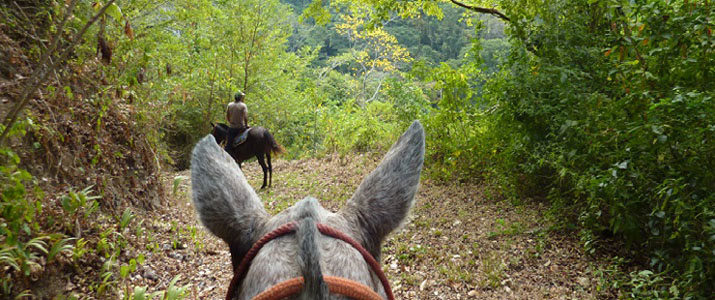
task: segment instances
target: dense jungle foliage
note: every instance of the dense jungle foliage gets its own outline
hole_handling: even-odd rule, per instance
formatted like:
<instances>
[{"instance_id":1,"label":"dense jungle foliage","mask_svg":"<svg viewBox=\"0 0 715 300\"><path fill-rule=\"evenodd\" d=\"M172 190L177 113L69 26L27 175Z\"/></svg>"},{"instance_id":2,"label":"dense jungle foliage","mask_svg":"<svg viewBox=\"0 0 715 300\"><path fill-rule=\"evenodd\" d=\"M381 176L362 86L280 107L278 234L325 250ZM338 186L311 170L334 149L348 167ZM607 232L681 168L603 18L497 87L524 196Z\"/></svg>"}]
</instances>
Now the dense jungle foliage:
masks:
<instances>
[{"instance_id":1,"label":"dense jungle foliage","mask_svg":"<svg viewBox=\"0 0 715 300\"><path fill-rule=\"evenodd\" d=\"M16 278L35 274L39 259L52 261L60 250L82 241L69 238L75 224L40 225L43 174L25 171L67 137L78 115L91 131L139 132L141 138L78 141L96 173L128 174L111 168L118 164L151 165L142 172L151 178L164 164L186 169L192 144L210 131L211 122L225 122L225 106L238 90L245 92L250 125L267 127L288 151L285 159L385 150L414 119L422 120L427 133L426 175L444 181L482 181L495 187L510 202L542 201L549 204L558 229L577 231L587 252L616 251L614 284L624 298L671 299L704 299L715 293L715 167L715 10L711 1L671 0L404 1L384 0L338 1L279 0L203 1L67 1L17 1L1 5L3 35L22 41L14 46L28 49L25 69L48 53L56 53L52 62L67 60L37 85L44 98L61 98L63 102L51 102L68 125L61 130L42 126L49 119L41 100L14 123L8 104L3 104L2 169L2 251L0 257L3 293L9 294ZM96 204L90 192L81 186L59 200L65 214L82 221L95 212L95 205L120 208L122 204ZM2 76L10 82L16 72L32 79L31 72L8 63L16 56L4 47ZM110 194L111 178L80 183L93 184L101 195ZM0 92L12 104L20 102L22 92ZM140 191L155 186L151 183L121 182ZM111 141L124 149L102 148ZM60 226L62 234L44 234ZM25 7L32 15L21 14L17 7ZM138 146L142 153L129 155ZM614 251L614 243L626 250Z\"/></svg>"}]
</instances>

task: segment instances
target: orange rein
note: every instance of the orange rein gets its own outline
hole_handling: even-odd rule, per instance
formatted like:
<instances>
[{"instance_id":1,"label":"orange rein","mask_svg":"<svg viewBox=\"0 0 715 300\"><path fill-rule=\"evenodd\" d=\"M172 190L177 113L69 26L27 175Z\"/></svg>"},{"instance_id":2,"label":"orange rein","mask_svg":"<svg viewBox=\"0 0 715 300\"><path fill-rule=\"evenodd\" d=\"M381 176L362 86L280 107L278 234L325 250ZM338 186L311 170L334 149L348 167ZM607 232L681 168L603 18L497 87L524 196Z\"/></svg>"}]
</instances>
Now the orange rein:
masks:
<instances>
[{"instance_id":1,"label":"orange rein","mask_svg":"<svg viewBox=\"0 0 715 300\"><path fill-rule=\"evenodd\" d=\"M339 294L352 299L359 300L382 300L382 297L368 287L358 282L343 278L331 276L324 276L323 278L328 286L330 292L334 294ZM252 298L252 300L277 300L292 296L298 293L302 290L304 282L303 277L297 277L282 282L275 285L269 289Z\"/></svg>"},{"instance_id":2,"label":"orange rein","mask_svg":"<svg viewBox=\"0 0 715 300\"><path fill-rule=\"evenodd\" d=\"M289 234L294 233L297 227L296 222L291 222L279 227L264 236L253 245L251 249L247 252L235 272L227 291L226 300L231 300L239 285L243 280L253 259L258 252L265 244L274 239ZM382 284L388 300L395 300L394 295L387 279L379 264L371 254L357 242L348 236L339 231L324 224L316 224L317 229L323 234L343 241L349 244L359 252L380 280ZM328 285L330 292L339 294L359 300L382 300L380 296L365 285L348 279L331 276L323 276L324 280ZM280 299L297 293L302 290L304 280L301 276L280 283L261 293L252 299ZM267 293L263 298L258 298Z\"/></svg>"}]
</instances>

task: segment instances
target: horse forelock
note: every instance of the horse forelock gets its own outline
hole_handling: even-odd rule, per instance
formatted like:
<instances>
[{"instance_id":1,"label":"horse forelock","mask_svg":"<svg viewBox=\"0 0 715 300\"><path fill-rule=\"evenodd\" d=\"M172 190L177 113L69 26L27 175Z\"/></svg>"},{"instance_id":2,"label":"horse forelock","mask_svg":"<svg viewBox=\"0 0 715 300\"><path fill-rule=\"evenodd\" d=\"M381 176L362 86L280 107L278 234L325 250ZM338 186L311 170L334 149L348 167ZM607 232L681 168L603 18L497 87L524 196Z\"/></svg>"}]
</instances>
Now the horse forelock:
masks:
<instances>
[{"instance_id":1,"label":"horse forelock","mask_svg":"<svg viewBox=\"0 0 715 300\"><path fill-rule=\"evenodd\" d=\"M324 223L354 237L355 229L348 225L345 219L322 208L316 199L308 197L270 219L262 231L265 234L288 222L295 221L299 224L295 235L282 237L270 242L259 252L242 284L241 296L235 299L248 299L278 283L299 276L306 278L304 292L300 299L340 299L344 298L330 296L327 289L323 292L323 284L321 275L342 277L350 279L371 287L384 297L384 290L375 274L371 272L370 268L357 250L345 242L321 235L315 226L316 223ZM326 295L321 298L316 295Z\"/></svg>"},{"instance_id":2,"label":"horse forelock","mask_svg":"<svg viewBox=\"0 0 715 300\"><path fill-rule=\"evenodd\" d=\"M320 264L320 252L317 245L317 241L319 234L316 226L318 215L318 208L317 200L313 198L306 198L297 205L298 223L298 227L296 233L299 247L298 254L301 271L304 280L304 287L299 299L327 299L329 295L327 286L324 280Z\"/></svg>"}]
</instances>

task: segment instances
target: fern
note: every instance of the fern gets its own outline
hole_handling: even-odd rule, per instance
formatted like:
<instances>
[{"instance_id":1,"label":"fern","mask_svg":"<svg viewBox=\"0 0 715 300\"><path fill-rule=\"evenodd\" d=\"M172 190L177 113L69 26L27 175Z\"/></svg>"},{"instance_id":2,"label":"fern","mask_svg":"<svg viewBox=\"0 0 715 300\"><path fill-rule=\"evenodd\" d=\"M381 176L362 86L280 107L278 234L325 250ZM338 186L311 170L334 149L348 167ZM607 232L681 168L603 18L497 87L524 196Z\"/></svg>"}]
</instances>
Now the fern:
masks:
<instances>
[{"instance_id":1,"label":"fern","mask_svg":"<svg viewBox=\"0 0 715 300\"><path fill-rule=\"evenodd\" d=\"M17 261L18 260L17 256L16 247L7 247L0 250L0 264L6 264L12 267L16 270L20 270L20 266Z\"/></svg>"},{"instance_id":2,"label":"fern","mask_svg":"<svg viewBox=\"0 0 715 300\"><path fill-rule=\"evenodd\" d=\"M177 287L176 284L181 277L182 276L178 275L172 279L167 288L165 296L163 299L166 300L176 300L183 299L185 295L184 294L189 287L191 285L189 284L181 287Z\"/></svg>"},{"instance_id":3,"label":"fern","mask_svg":"<svg viewBox=\"0 0 715 300\"><path fill-rule=\"evenodd\" d=\"M173 185L173 195L176 195L180 186L181 182L187 178L186 176L177 176L174 178Z\"/></svg>"},{"instance_id":4,"label":"fern","mask_svg":"<svg viewBox=\"0 0 715 300\"><path fill-rule=\"evenodd\" d=\"M120 224L120 231L123 231L135 217L129 209L130 208L126 208L123 213L120 219L119 226Z\"/></svg>"},{"instance_id":5,"label":"fern","mask_svg":"<svg viewBox=\"0 0 715 300\"><path fill-rule=\"evenodd\" d=\"M48 245L44 240L50 238L47 236L41 236L32 239L25 244L24 247L25 251L28 251L31 247L36 249L46 254L48 253L47 247Z\"/></svg>"},{"instance_id":6,"label":"fern","mask_svg":"<svg viewBox=\"0 0 715 300\"><path fill-rule=\"evenodd\" d=\"M74 245L68 244L70 242L76 238L66 238L60 240L53 244L53 245L47 254L47 258L48 262L49 262L53 261L56 255L61 252L67 250L71 251L74 249Z\"/></svg>"},{"instance_id":7,"label":"fern","mask_svg":"<svg viewBox=\"0 0 715 300\"><path fill-rule=\"evenodd\" d=\"M29 290L25 290L23 291L17 295L14 299L19 299L32 298L32 296L33 296Z\"/></svg>"},{"instance_id":8,"label":"fern","mask_svg":"<svg viewBox=\"0 0 715 300\"><path fill-rule=\"evenodd\" d=\"M148 294L147 293L147 286L142 286L144 287L134 287L133 292L130 294L125 296L124 299L127 300L148 300L156 298L158 295L161 299L165 296L163 291L159 291Z\"/></svg>"}]
</instances>

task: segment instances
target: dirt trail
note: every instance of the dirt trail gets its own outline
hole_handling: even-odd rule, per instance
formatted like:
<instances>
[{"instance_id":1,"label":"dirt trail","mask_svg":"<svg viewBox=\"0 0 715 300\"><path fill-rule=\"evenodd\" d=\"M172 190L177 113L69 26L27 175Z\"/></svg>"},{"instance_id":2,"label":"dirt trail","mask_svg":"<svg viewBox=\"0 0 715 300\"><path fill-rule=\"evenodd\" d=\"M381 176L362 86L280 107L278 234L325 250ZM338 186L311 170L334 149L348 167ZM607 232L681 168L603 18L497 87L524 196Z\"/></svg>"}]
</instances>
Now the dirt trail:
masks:
<instances>
[{"instance_id":1,"label":"dirt trail","mask_svg":"<svg viewBox=\"0 0 715 300\"><path fill-rule=\"evenodd\" d=\"M594 272L599 266L595 260L582 252L575 237L547 231L547 225L542 223L544 207L529 205L516 207L492 199L484 188L478 185L446 185L423 180L408 225L388 239L383 249L382 263L398 299L588 299L613 297L596 291L599 281ZM224 243L207 232L198 222L190 200L189 173L168 174L165 180L173 203L165 212L149 214L143 217L151 241L146 241L145 262L131 278L132 285L150 285L150 290L163 289L174 276L181 275L180 284L191 284L188 299L222 299L231 278L230 254ZM274 164L274 187L258 193L271 213L280 211L308 195L316 197L326 208L335 211L349 198L364 176L377 165L379 157L359 156L343 159L317 159L297 161L278 160ZM252 186L259 187L263 176L256 162L245 164L244 170Z\"/></svg>"}]
</instances>

